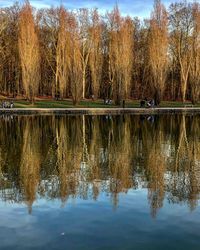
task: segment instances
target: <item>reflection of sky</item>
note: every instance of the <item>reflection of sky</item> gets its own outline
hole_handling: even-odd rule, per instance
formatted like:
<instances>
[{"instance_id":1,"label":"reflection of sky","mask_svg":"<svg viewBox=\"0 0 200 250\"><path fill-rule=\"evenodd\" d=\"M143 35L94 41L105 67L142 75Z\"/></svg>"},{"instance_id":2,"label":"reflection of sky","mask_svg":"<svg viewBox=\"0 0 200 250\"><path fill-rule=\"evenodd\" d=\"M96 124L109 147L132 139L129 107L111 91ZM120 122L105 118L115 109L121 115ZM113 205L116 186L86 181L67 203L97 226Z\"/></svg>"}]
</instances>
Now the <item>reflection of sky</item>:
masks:
<instances>
[{"instance_id":1,"label":"reflection of sky","mask_svg":"<svg viewBox=\"0 0 200 250\"><path fill-rule=\"evenodd\" d=\"M189 212L187 206L174 204L170 204L165 199L163 208L159 212L156 219L152 219L150 215L146 189L131 190L126 194L119 194L120 201L117 209L113 209L109 201L110 197L100 196L98 201L86 200L78 199L74 201L70 199L65 207L61 208L61 201L57 200L48 200L41 199L34 203L33 212L30 216L25 205L0 202L0 212L1 216L0 225L0 249L18 249L22 250L29 249L41 249L45 250L58 249L71 249L75 250L94 249L118 249L133 249L197 249L199 243L200 229L199 217L200 213L200 208L198 208L192 213ZM134 248L130 247L134 245Z\"/></svg>"},{"instance_id":2,"label":"reflection of sky","mask_svg":"<svg viewBox=\"0 0 200 250\"><path fill-rule=\"evenodd\" d=\"M52 6L56 6L62 3L64 5L68 8L72 9L81 8L92 8L97 7L101 12L105 12L107 10L111 10L117 2L120 8L120 9L123 14L127 14L133 16L145 17L149 16L150 13L152 9L154 0L101 0L59 0L61 1L55 0L30 0L31 4L36 7L39 8L47 7ZM7 6L12 5L14 1L10 0L0 0L0 6ZM175 1L171 0L163 0L163 3L165 3L167 7L171 3ZM20 3L23 3L23 0L19 0Z\"/></svg>"}]
</instances>

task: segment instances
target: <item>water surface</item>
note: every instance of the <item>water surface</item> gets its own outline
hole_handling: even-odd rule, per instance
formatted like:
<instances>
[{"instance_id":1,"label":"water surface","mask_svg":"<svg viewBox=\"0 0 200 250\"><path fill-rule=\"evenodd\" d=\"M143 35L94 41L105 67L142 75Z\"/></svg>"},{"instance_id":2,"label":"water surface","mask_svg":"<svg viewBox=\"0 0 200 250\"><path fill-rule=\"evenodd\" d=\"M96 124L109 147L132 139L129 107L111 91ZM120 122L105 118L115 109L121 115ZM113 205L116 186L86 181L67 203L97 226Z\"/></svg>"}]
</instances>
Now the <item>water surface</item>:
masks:
<instances>
[{"instance_id":1,"label":"water surface","mask_svg":"<svg viewBox=\"0 0 200 250\"><path fill-rule=\"evenodd\" d=\"M173 249L200 249L200 210L199 206L200 182L200 115L177 115L143 116L138 115L114 116L66 116L0 116L0 250L50 249L81 249L114 249L158 250Z\"/></svg>"}]
</instances>

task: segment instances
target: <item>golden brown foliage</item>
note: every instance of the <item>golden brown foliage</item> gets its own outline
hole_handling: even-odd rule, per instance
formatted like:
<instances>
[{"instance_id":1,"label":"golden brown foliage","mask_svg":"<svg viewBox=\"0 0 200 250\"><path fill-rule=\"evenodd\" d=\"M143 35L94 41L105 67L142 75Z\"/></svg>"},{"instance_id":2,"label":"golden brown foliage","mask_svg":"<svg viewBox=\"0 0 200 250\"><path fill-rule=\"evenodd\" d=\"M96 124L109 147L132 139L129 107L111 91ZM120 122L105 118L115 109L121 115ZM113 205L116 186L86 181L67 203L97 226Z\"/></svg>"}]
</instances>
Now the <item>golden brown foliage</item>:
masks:
<instances>
[{"instance_id":1,"label":"golden brown foliage","mask_svg":"<svg viewBox=\"0 0 200 250\"><path fill-rule=\"evenodd\" d=\"M69 15L63 7L61 7L59 11L59 25L58 38L56 52L56 91L55 91L57 95L59 94L61 98L65 97L66 95L66 91L68 86L70 66L70 44L69 23Z\"/></svg>"},{"instance_id":2,"label":"golden brown foliage","mask_svg":"<svg viewBox=\"0 0 200 250\"><path fill-rule=\"evenodd\" d=\"M90 29L90 33L92 46L89 57L89 63L91 72L91 76L92 82L91 81L92 94L94 98L98 98L101 84L102 76L103 57L102 48L103 44L102 43L102 36L103 28L100 17L96 9L92 13L92 25Z\"/></svg>"},{"instance_id":3,"label":"golden brown foliage","mask_svg":"<svg viewBox=\"0 0 200 250\"><path fill-rule=\"evenodd\" d=\"M198 102L200 95L200 4L196 3L195 3L193 7L194 27L192 41L192 57L190 74L191 86L191 97L192 101L195 105L196 102Z\"/></svg>"},{"instance_id":4,"label":"golden brown foliage","mask_svg":"<svg viewBox=\"0 0 200 250\"><path fill-rule=\"evenodd\" d=\"M28 1L27 1L20 11L19 24L19 51L21 63L22 71L22 77L23 85L25 92L27 98L32 102L33 102L35 97L38 93L38 89L40 76L40 62L39 43L35 25L31 7Z\"/></svg>"},{"instance_id":5,"label":"golden brown foliage","mask_svg":"<svg viewBox=\"0 0 200 250\"><path fill-rule=\"evenodd\" d=\"M116 8L112 12L108 14L109 23L110 27L109 34L109 77L113 87L113 95L115 103L119 105L122 99L126 99L130 94L130 86L132 74L133 56L133 24L130 18L122 18L119 11L118 7L114 7Z\"/></svg>"},{"instance_id":6,"label":"golden brown foliage","mask_svg":"<svg viewBox=\"0 0 200 250\"><path fill-rule=\"evenodd\" d=\"M165 8L161 3L159 0L155 0L154 12L152 13L152 17L150 21L150 27L148 41L149 63L151 78L150 83L152 84L152 88L154 93L156 103L159 104L161 100L165 87L166 76L168 68L168 59L167 55L168 49L168 32L167 28L168 24L168 19L167 12Z\"/></svg>"}]
</instances>

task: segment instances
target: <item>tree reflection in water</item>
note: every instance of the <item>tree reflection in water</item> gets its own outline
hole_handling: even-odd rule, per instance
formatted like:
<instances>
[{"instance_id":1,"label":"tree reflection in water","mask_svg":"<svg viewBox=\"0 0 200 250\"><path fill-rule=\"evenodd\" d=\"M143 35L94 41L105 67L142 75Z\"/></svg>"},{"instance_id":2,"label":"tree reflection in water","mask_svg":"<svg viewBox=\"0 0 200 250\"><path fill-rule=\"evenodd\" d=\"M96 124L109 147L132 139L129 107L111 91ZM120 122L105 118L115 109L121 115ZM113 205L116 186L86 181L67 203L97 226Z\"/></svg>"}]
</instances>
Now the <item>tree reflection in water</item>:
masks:
<instances>
[{"instance_id":1,"label":"tree reflection in water","mask_svg":"<svg viewBox=\"0 0 200 250\"><path fill-rule=\"evenodd\" d=\"M126 115L126 116L7 116L0 117L0 196L3 201L8 202L26 203L30 213L34 201L43 197L50 199L61 199L61 206L65 206L68 198L92 199L97 200L100 194L104 193L110 196L113 206L117 208L119 201L119 193L127 193L130 189L147 188L151 214L154 218L161 207L165 198L171 203L187 203L190 209L194 210L197 205L200 191L200 121L198 116L172 115L163 115L151 117Z\"/></svg>"}]
</instances>

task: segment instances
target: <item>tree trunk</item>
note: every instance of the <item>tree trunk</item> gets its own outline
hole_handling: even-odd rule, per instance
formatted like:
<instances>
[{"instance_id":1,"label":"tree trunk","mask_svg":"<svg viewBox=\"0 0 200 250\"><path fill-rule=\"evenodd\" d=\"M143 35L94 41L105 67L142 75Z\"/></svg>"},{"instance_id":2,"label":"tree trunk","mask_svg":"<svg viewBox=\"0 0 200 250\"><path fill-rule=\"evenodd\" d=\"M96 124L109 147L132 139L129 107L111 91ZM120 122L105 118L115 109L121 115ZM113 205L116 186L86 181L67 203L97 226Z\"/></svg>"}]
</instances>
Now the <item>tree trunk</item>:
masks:
<instances>
[{"instance_id":1,"label":"tree trunk","mask_svg":"<svg viewBox=\"0 0 200 250\"><path fill-rule=\"evenodd\" d=\"M186 92L187 84L187 80L182 80L182 85L181 83L182 89L181 87L182 91L182 101L184 104L186 97Z\"/></svg>"},{"instance_id":2,"label":"tree trunk","mask_svg":"<svg viewBox=\"0 0 200 250\"><path fill-rule=\"evenodd\" d=\"M83 69L82 82L82 89L83 87L82 92L82 98L85 99L85 89L86 81L85 76L86 78L86 72L85 71L87 70Z\"/></svg>"}]
</instances>

